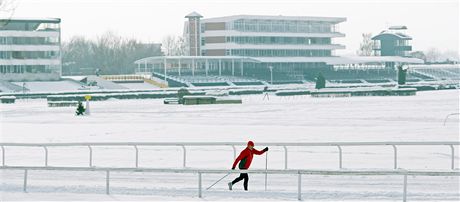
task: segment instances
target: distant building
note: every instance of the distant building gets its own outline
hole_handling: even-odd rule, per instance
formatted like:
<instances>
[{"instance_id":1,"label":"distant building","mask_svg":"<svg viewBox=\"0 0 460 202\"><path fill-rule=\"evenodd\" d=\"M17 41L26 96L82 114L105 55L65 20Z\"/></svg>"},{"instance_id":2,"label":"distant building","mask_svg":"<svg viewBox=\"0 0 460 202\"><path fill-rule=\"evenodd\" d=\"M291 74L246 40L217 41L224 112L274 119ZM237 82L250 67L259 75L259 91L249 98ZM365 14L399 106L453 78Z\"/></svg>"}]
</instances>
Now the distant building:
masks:
<instances>
[{"instance_id":1,"label":"distant building","mask_svg":"<svg viewBox=\"0 0 460 202\"><path fill-rule=\"evenodd\" d=\"M410 51L412 51L412 47L410 42L412 38L403 32L408 28L405 26L393 26L386 30L382 31L381 33L371 38L374 40L374 50L376 56L393 56L410 57Z\"/></svg>"},{"instance_id":2,"label":"distant building","mask_svg":"<svg viewBox=\"0 0 460 202\"><path fill-rule=\"evenodd\" d=\"M334 43L334 38L346 36L339 32L338 24L344 22L347 18L337 17L284 16L252 15L237 15L202 19L203 15L193 12L185 16L188 20L185 24L184 30L189 56L224 57L250 57L258 60L258 63L244 63L239 71L242 75L253 77L266 78L266 75L260 75L259 72L271 71L275 72L282 71L292 75L297 75L297 80L304 80L303 75L299 74L298 68L325 68L335 56L334 52L338 49L345 49L344 45ZM218 58L213 59L209 58L205 63L210 65L204 69L213 69L220 65ZM276 76L275 80L284 80ZM313 77L318 73L314 71ZM246 73L242 68L247 69Z\"/></svg>"},{"instance_id":3,"label":"distant building","mask_svg":"<svg viewBox=\"0 0 460 202\"><path fill-rule=\"evenodd\" d=\"M396 76L395 70L398 65L424 62L418 59L396 56L346 57L340 57L335 54L336 50L345 49L344 45L335 43L333 39L346 36L339 31L339 24L346 21L346 18L340 17L285 16L277 15L238 15L210 18L205 18L195 11L185 16L188 20L184 24L184 36L186 43L187 54L180 56L171 56L149 57L140 59L134 62L139 66L135 71L139 74L150 75L161 79L170 86L259 85L293 83L303 83L314 82L319 72L330 82L353 82L360 83L367 82L366 79L373 82L388 81ZM397 42L406 43L403 39Z\"/></svg>"},{"instance_id":4,"label":"distant building","mask_svg":"<svg viewBox=\"0 0 460 202\"><path fill-rule=\"evenodd\" d=\"M333 38L338 37L344 37L345 35L339 32L337 24L346 20L346 18L324 17L290 16L271 16L239 15L202 19L200 14L194 12L186 16L190 21L186 23L185 34L189 40L190 56L196 56L196 50L202 49L198 55L205 56L239 56L262 57L326 57L333 56L333 51L337 49L344 49L345 46L338 44L333 44ZM199 46L195 46L197 40L200 42Z\"/></svg>"},{"instance_id":5,"label":"distant building","mask_svg":"<svg viewBox=\"0 0 460 202\"><path fill-rule=\"evenodd\" d=\"M61 39L60 24L61 20L57 18L47 18L45 19L0 19L0 80L19 81L42 80L58 80L61 75Z\"/></svg>"},{"instance_id":6,"label":"distant building","mask_svg":"<svg viewBox=\"0 0 460 202\"><path fill-rule=\"evenodd\" d=\"M345 46L338 44L333 44L333 38L338 37L344 37L345 35L339 32L337 24L346 21L346 18L324 17L292 16L268 16L246 15L236 15L231 16L203 19L201 22L202 37L201 41L202 51L201 55L212 56L238 56L261 57L326 57L333 56L333 51L337 49L344 49Z\"/></svg>"}]
</instances>

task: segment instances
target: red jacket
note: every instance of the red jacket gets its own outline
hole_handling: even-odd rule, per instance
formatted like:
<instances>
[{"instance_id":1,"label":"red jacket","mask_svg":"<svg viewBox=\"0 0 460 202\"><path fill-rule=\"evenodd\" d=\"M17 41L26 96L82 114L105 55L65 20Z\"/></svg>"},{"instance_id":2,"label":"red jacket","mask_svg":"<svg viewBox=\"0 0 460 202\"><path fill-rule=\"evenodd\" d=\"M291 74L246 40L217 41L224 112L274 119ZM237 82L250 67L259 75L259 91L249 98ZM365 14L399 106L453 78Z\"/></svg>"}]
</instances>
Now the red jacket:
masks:
<instances>
[{"instance_id":1,"label":"red jacket","mask_svg":"<svg viewBox=\"0 0 460 202\"><path fill-rule=\"evenodd\" d=\"M235 168L237 163L240 161L241 161L239 164L239 169L247 169L250 167L253 157L254 154L259 155L260 155L266 152L264 150L260 151L253 148L251 151L249 148L247 148L243 150L234 162L232 168Z\"/></svg>"}]
</instances>

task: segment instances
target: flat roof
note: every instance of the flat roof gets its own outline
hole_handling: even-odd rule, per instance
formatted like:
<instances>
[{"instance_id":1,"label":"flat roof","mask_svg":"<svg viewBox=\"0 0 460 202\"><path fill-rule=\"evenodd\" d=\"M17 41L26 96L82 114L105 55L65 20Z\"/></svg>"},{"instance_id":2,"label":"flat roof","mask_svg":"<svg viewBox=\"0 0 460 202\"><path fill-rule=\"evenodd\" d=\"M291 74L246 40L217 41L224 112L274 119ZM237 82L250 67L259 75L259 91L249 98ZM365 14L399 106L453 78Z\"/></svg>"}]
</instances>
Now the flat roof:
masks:
<instances>
[{"instance_id":1,"label":"flat roof","mask_svg":"<svg viewBox=\"0 0 460 202\"><path fill-rule=\"evenodd\" d=\"M305 21L321 21L325 22L338 23L346 21L346 18L342 17L324 17L302 16L287 16L277 15L279 16L271 15L231 15L233 16L228 16L212 18L207 18L202 20L202 22L227 22L236 20L241 19L249 19L270 20L286 20Z\"/></svg>"},{"instance_id":2,"label":"flat roof","mask_svg":"<svg viewBox=\"0 0 460 202\"><path fill-rule=\"evenodd\" d=\"M252 57L238 56L155 56L153 57L149 57L140 59L135 61L134 63L136 64L151 63L158 62L162 62L166 59L167 60L180 60L185 62L195 60L195 61L214 60L243 60L246 62L259 62L258 60Z\"/></svg>"},{"instance_id":3,"label":"flat roof","mask_svg":"<svg viewBox=\"0 0 460 202\"><path fill-rule=\"evenodd\" d=\"M214 60L244 60L245 62L268 63L302 63L319 62L323 62L329 65L352 64L369 64L374 63L393 62L415 64L422 64L425 62L420 59L395 56L350 56L338 57L340 56L332 57L255 57L233 56L156 56L154 57L149 57L137 60L133 63L137 64L152 63L157 63L162 62L166 59L167 60L180 60L185 62L195 60L195 61Z\"/></svg>"},{"instance_id":4,"label":"flat roof","mask_svg":"<svg viewBox=\"0 0 460 202\"><path fill-rule=\"evenodd\" d=\"M346 57L338 57L343 59L339 60L337 64L361 64L372 63L393 62L405 63L416 64L422 64L425 62L422 60L417 58L413 58L396 56L350 56Z\"/></svg>"},{"instance_id":5,"label":"flat roof","mask_svg":"<svg viewBox=\"0 0 460 202\"><path fill-rule=\"evenodd\" d=\"M423 60L418 59L414 58L410 58L394 56L357 56L341 57L335 56L337 57L260 57L254 58L263 63L292 63L315 62L323 62L329 65L352 64L366 64L373 63L394 62L406 63L417 64L422 64Z\"/></svg>"},{"instance_id":6,"label":"flat roof","mask_svg":"<svg viewBox=\"0 0 460 202\"><path fill-rule=\"evenodd\" d=\"M0 21L18 22L39 22L60 23L61 21L61 19L59 18L0 18Z\"/></svg>"}]
</instances>

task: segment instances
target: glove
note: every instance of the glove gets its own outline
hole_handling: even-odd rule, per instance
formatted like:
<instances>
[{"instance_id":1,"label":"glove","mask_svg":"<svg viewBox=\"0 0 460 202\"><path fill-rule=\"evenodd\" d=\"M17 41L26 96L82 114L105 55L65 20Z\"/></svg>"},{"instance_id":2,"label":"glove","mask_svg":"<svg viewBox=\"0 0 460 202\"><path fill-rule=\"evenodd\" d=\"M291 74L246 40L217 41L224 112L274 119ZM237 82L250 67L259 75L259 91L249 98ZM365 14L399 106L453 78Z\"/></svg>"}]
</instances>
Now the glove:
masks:
<instances>
[{"instance_id":1,"label":"glove","mask_svg":"<svg viewBox=\"0 0 460 202\"><path fill-rule=\"evenodd\" d=\"M235 170L235 167L230 168L233 170Z\"/></svg>"},{"instance_id":2,"label":"glove","mask_svg":"<svg viewBox=\"0 0 460 202\"><path fill-rule=\"evenodd\" d=\"M270 148L266 147L262 150L265 152L269 150L269 149Z\"/></svg>"}]
</instances>

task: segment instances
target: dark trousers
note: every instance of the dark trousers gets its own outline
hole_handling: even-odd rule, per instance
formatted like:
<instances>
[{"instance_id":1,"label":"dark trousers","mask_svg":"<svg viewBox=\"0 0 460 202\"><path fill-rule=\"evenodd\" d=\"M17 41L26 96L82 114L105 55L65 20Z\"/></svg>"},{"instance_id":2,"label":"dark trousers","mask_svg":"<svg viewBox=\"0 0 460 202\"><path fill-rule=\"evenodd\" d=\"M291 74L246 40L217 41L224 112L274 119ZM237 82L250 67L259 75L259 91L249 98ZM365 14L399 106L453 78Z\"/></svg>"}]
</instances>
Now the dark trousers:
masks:
<instances>
[{"instance_id":1,"label":"dark trousers","mask_svg":"<svg viewBox=\"0 0 460 202\"><path fill-rule=\"evenodd\" d=\"M247 173L240 173L240 176L238 177L232 181L232 185L233 185L238 182L244 179L244 188L247 192L248 188L248 182L249 178Z\"/></svg>"}]
</instances>

